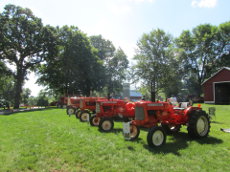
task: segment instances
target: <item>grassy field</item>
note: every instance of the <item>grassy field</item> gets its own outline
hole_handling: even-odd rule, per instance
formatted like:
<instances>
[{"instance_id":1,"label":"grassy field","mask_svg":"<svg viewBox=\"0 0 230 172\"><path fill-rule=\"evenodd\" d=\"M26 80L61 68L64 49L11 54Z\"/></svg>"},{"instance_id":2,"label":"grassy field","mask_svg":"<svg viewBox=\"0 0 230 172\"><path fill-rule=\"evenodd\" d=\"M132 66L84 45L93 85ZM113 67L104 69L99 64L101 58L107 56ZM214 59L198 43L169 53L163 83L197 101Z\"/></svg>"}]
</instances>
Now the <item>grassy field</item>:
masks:
<instances>
[{"instance_id":1,"label":"grassy field","mask_svg":"<svg viewBox=\"0 0 230 172\"><path fill-rule=\"evenodd\" d=\"M48 171L52 172L87 171L120 171L135 171L139 172L146 171L158 171L162 172L167 171L221 171L230 171L230 133L223 133L219 128L230 128L230 106L216 106L216 116L211 124L211 131L208 138L197 140L192 140L188 137L186 127L182 127L181 132L173 136L167 136L166 144L160 148L150 149L147 144L146 138L147 132L141 130L140 138L136 141L132 142L124 140L122 133L122 123L115 123L115 130L110 133L100 133L96 127L92 127L87 123L82 123L73 116L68 117L64 109L51 109L33 112L18 113L6 116L0 115L0 172L11 171ZM207 111L208 105L202 105Z\"/></svg>"}]
</instances>

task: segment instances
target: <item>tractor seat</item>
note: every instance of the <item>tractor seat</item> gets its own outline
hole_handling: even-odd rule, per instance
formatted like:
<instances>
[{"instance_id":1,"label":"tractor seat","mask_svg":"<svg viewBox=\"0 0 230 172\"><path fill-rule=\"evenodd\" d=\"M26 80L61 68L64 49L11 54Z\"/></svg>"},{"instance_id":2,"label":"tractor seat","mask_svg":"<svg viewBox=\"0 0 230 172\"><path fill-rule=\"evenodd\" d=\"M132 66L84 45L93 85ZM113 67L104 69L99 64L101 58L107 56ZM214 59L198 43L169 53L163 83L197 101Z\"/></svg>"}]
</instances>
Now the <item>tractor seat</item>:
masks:
<instances>
[{"instance_id":1,"label":"tractor seat","mask_svg":"<svg viewBox=\"0 0 230 172\"><path fill-rule=\"evenodd\" d=\"M173 109L177 110L181 110L185 109L189 106L189 102L180 102L179 105L179 107L174 107Z\"/></svg>"}]
</instances>

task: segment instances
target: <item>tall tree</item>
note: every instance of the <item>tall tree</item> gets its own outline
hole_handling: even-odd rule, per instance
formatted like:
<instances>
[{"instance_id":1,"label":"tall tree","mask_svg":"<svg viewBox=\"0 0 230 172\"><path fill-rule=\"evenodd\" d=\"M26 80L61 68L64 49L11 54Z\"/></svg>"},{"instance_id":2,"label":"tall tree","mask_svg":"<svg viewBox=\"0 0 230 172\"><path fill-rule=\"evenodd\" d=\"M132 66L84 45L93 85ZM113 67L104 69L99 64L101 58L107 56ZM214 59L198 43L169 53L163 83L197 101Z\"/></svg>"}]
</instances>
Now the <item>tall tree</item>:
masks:
<instances>
[{"instance_id":1,"label":"tall tree","mask_svg":"<svg viewBox=\"0 0 230 172\"><path fill-rule=\"evenodd\" d=\"M31 10L22 8L18 6L12 5L6 5L3 12L0 15L0 58L5 60L9 63L15 65L16 69L14 76L15 80L15 85L14 108L19 108L23 83L29 70L32 70L46 58L52 56L55 52L55 38L51 27L44 27L40 19L34 16Z\"/></svg>"},{"instance_id":2,"label":"tall tree","mask_svg":"<svg viewBox=\"0 0 230 172\"><path fill-rule=\"evenodd\" d=\"M176 41L178 48L181 48L183 52L180 55L180 61L184 72L184 80L190 87L187 89L192 89L196 91L192 93L199 96L202 94L202 90L201 86L202 82L209 77L213 73L218 70L220 66L219 64L220 58L226 46L226 45L230 43L230 35L229 37L230 29L230 23L228 22L217 27L209 24L200 25L193 29L192 32L188 31L183 31L179 38Z\"/></svg>"},{"instance_id":3,"label":"tall tree","mask_svg":"<svg viewBox=\"0 0 230 172\"><path fill-rule=\"evenodd\" d=\"M88 38L85 34L81 32L78 28L73 26L69 27L65 26L61 28L57 28L59 39L58 43L59 53L55 58L47 60L45 64L40 68L40 73L41 75L39 81L41 83L49 86L49 88L54 90L57 92L67 95L77 94L81 94L89 96L91 91L96 90L100 90L103 85L103 78L101 74L103 70L102 62L100 60L97 56L97 52L95 48L92 47Z\"/></svg>"},{"instance_id":4,"label":"tall tree","mask_svg":"<svg viewBox=\"0 0 230 172\"><path fill-rule=\"evenodd\" d=\"M103 65L105 68L106 79L106 83L108 98L113 93L120 92L122 88L122 84L125 79L126 79L125 72L128 67L128 62L129 64L127 57L122 49L120 47L117 51L111 41L105 39L100 35L96 35L98 36L91 36L90 39L92 44L98 51L98 55L101 60L103 60Z\"/></svg>"},{"instance_id":5,"label":"tall tree","mask_svg":"<svg viewBox=\"0 0 230 172\"><path fill-rule=\"evenodd\" d=\"M28 88L24 88L22 92L22 103L24 104L28 104L30 95L31 95L31 90Z\"/></svg>"},{"instance_id":6,"label":"tall tree","mask_svg":"<svg viewBox=\"0 0 230 172\"><path fill-rule=\"evenodd\" d=\"M106 72L108 80L107 79L108 95L109 95L112 93L120 92L122 89L122 85L124 81L126 78L126 73L125 73L128 67L129 62L124 52L120 47L115 53L113 57L107 60L106 68Z\"/></svg>"},{"instance_id":7,"label":"tall tree","mask_svg":"<svg viewBox=\"0 0 230 172\"><path fill-rule=\"evenodd\" d=\"M168 80L169 75L168 74L169 70L170 56L171 54L169 53L170 47L172 43L172 37L168 34L166 34L163 30L157 29L155 30L154 30L148 34L144 34L137 44L138 48L138 51L134 58L135 62L136 60L136 65L133 66L134 73L136 81L141 81L143 85L147 85L150 89L151 95L151 100L155 102L156 96L157 93L165 87Z\"/></svg>"}]
</instances>

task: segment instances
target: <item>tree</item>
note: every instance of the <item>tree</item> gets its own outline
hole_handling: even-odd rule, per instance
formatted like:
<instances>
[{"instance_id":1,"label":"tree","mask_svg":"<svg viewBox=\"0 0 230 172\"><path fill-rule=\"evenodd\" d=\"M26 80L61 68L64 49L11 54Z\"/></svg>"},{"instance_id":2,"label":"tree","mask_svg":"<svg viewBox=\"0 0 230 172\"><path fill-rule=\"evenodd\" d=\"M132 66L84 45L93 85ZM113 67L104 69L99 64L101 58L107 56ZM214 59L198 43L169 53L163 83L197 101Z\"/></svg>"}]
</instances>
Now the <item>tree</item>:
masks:
<instances>
[{"instance_id":1,"label":"tree","mask_svg":"<svg viewBox=\"0 0 230 172\"><path fill-rule=\"evenodd\" d=\"M98 55L101 60L103 60L104 71L105 75L105 84L107 88L107 94L109 98L111 94L115 94L116 92L120 92L122 88L122 84L126 77L125 72L128 67L128 62L129 64L127 57L122 49L120 48L119 47L117 51L111 41L105 39L100 35L96 36L91 36L90 39L92 44L98 51Z\"/></svg>"},{"instance_id":2,"label":"tree","mask_svg":"<svg viewBox=\"0 0 230 172\"><path fill-rule=\"evenodd\" d=\"M46 62L40 69L40 76L39 81L41 84L48 85L50 89L52 89L58 92L66 95L81 94L89 96L91 91L96 90L100 90L103 85L103 78L100 72L104 70L103 69L102 63L98 57L96 49L92 47L88 38L85 34L81 32L78 28L73 26L69 27L65 26L61 28L57 28L58 36L58 44L59 54L55 58L49 59Z\"/></svg>"},{"instance_id":3,"label":"tree","mask_svg":"<svg viewBox=\"0 0 230 172\"><path fill-rule=\"evenodd\" d=\"M107 78L108 78L107 82L108 92L108 96L112 93L120 92L122 89L122 84L126 78L126 73L125 73L128 67L129 62L124 52L120 47L115 53L113 57L112 58L107 60L106 70Z\"/></svg>"},{"instance_id":4,"label":"tree","mask_svg":"<svg viewBox=\"0 0 230 172\"><path fill-rule=\"evenodd\" d=\"M28 88L24 88L22 92L22 103L24 104L28 104L29 96L30 98L31 90Z\"/></svg>"},{"instance_id":5,"label":"tree","mask_svg":"<svg viewBox=\"0 0 230 172\"><path fill-rule=\"evenodd\" d=\"M138 47L138 51L134 58L135 62L136 60L136 65L133 66L134 74L134 82L136 81L137 82L141 81L143 85L147 86L150 90L151 96L151 100L155 102L156 96L156 94L166 86L168 81L169 75L170 65L170 59L172 58L170 52L170 47L172 44L172 37L168 34L166 34L163 30L157 29L155 30L154 30L148 34L144 34L140 40L139 40L137 45Z\"/></svg>"},{"instance_id":6,"label":"tree","mask_svg":"<svg viewBox=\"0 0 230 172\"><path fill-rule=\"evenodd\" d=\"M37 104L37 106L48 106L49 102L48 101L47 92L45 90L41 90L39 93L38 97L36 98Z\"/></svg>"},{"instance_id":7,"label":"tree","mask_svg":"<svg viewBox=\"0 0 230 172\"><path fill-rule=\"evenodd\" d=\"M105 62L108 58L113 56L115 51L115 48L111 41L105 39L100 35L94 35L96 36L92 36L91 35L90 40L94 48L95 47L98 51L98 55L101 60L105 60Z\"/></svg>"},{"instance_id":8,"label":"tree","mask_svg":"<svg viewBox=\"0 0 230 172\"><path fill-rule=\"evenodd\" d=\"M204 81L206 79L210 77L212 73L216 72L221 66L221 56L226 46L230 41L230 35L229 37L230 29L230 23L228 22L217 27L209 24L200 25L193 29L192 32L188 31L183 31L179 38L176 41L178 48L182 49L182 53L180 55L180 60L184 75L183 79L185 83L189 86L190 91L194 90L192 93L198 96L202 95L202 90L201 85Z\"/></svg>"},{"instance_id":9,"label":"tree","mask_svg":"<svg viewBox=\"0 0 230 172\"><path fill-rule=\"evenodd\" d=\"M14 83L14 79L12 73L12 72L1 60L0 63L0 100L7 102L10 104L14 103L13 102L12 99L13 101L14 89L13 87Z\"/></svg>"},{"instance_id":10,"label":"tree","mask_svg":"<svg viewBox=\"0 0 230 172\"><path fill-rule=\"evenodd\" d=\"M56 39L53 33L53 28L49 26L44 27L40 19L34 16L31 10L22 8L18 6L10 5L6 5L3 12L0 15L0 59L4 59L9 63L15 65L16 69L14 75L15 81L15 85L14 108L19 108L23 83L26 78L28 71L32 70L46 58L52 57L56 53L55 44Z\"/></svg>"}]
</instances>

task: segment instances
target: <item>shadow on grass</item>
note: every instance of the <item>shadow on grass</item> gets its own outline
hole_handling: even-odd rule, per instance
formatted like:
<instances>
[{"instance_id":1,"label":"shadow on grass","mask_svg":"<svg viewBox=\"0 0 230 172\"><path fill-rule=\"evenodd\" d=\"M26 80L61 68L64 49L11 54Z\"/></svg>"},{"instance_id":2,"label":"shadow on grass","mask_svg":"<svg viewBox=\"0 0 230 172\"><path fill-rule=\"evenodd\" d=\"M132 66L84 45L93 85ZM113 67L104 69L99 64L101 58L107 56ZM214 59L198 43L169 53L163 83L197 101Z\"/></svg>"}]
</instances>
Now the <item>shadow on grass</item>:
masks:
<instances>
[{"instance_id":1,"label":"shadow on grass","mask_svg":"<svg viewBox=\"0 0 230 172\"><path fill-rule=\"evenodd\" d=\"M13 115L21 113L31 112L38 111L42 111L46 110L46 111L55 109L59 109L58 108L52 107L46 107L48 108L34 109L20 109L16 110L14 109L8 110L4 110L0 111L0 115L9 116L9 115Z\"/></svg>"},{"instance_id":2,"label":"shadow on grass","mask_svg":"<svg viewBox=\"0 0 230 172\"><path fill-rule=\"evenodd\" d=\"M101 131L98 127L98 131L102 133L111 133L118 134L123 132L123 129L119 128L112 129L111 131L106 131L108 132L104 131Z\"/></svg>"},{"instance_id":3,"label":"shadow on grass","mask_svg":"<svg viewBox=\"0 0 230 172\"><path fill-rule=\"evenodd\" d=\"M168 144L166 140L166 144L160 147L158 147L152 148L145 144L142 146L146 149L153 153L166 153L164 154L172 153L178 156L180 156L181 155L179 151L180 150L187 148L189 145L188 143L191 141L195 141L202 145L205 144L221 144L223 141L220 139L209 136L207 138L197 139L193 139L189 137L187 133L183 133L179 132L179 133L174 134L172 138L171 137L172 142L169 143Z\"/></svg>"}]
</instances>

